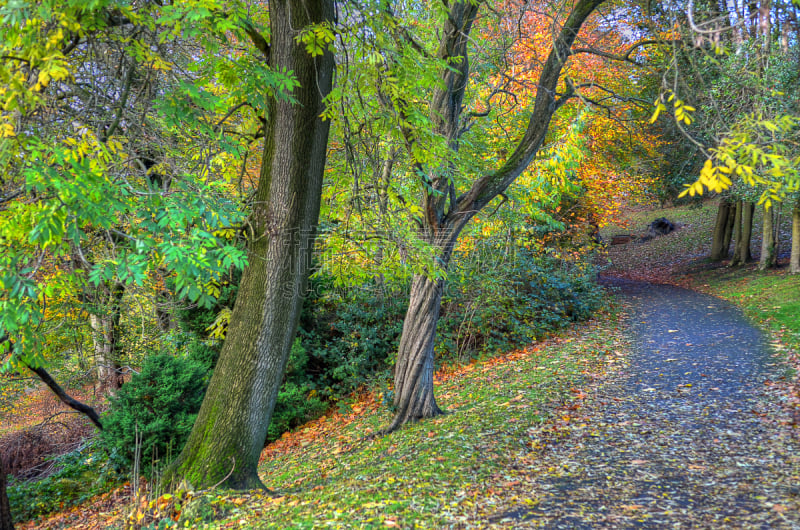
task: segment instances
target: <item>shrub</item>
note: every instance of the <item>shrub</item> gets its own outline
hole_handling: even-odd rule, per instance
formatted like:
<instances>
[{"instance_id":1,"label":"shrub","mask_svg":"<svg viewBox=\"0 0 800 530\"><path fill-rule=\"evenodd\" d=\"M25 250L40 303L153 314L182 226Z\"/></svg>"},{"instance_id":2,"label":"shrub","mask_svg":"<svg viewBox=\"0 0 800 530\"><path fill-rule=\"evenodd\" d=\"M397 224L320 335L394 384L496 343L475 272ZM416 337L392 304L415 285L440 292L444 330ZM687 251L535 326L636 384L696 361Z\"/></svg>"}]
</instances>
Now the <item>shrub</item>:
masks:
<instances>
[{"instance_id":1,"label":"shrub","mask_svg":"<svg viewBox=\"0 0 800 530\"><path fill-rule=\"evenodd\" d=\"M299 338L293 344L287 366L287 370L284 382L280 389L268 429L267 440L269 442L276 440L284 433L318 417L328 408L328 404L312 389L307 377L306 366L309 357Z\"/></svg>"},{"instance_id":2,"label":"shrub","mask_svg":"<svg viewBox=\"0 0 800 530\"><path fill-rule=\"evenodd\" d=\"M301 324L300 334L302 344L308 355L306 370L308 385L327 398L337 398L348 394L380 377L386 377L388 368L394 362L408 299L406 288L392 295L376 296L375 292L366 289L347 292L327 291L322 298L314 301L310 317Z\"/></svg>"},{"instance_id":3,"label":"shrub","mask_svg":"<svg viewBox=\"0 0 800 530\"><path fill-rule=\"evenodd\" d=\"M110 410L103 418L104 428L100 436L104 444L108 449L115 464L121 467L130 467L133 461L137 434L140 438L142 470L145 475L149 474L152 463L170 454L177 454L184 445L200 407L205 392L207 369L197 361L163 354L156 354L147 358L139 374L134 374L130 382L124 385L111 400Z\"/></svg>"},{"instance_id":4,"label":"shrub","mask_svg":"<svg viewBox=\"0 0 800 530\"><path fill-rule=\"evenodd\" d=\"M208 341L204 341L197 338L192 338L186 346L187 355L187 359L196 363L204 368L210 374L215 367L218 360L221 348L221 343L208 344Z\"/></svg>"},{"instance_id":5,"label":"shrub","mask_svg":"<svg viewBox=\"0 0 800 530\"><path fill-rule=\"evenodd\" d=\"M529 342L570 322L589 318L601 303L603 290L595 283L594 268L569 265L545 256L537 256L525 248L517 248L513 254L502 259L502 263L495 266L463 260L450 276L454 279L444 296L442 315L438 329L437 351L441 359L456 362L461 362L484 354L512 348Z\"/></svg>"}]
</instances>

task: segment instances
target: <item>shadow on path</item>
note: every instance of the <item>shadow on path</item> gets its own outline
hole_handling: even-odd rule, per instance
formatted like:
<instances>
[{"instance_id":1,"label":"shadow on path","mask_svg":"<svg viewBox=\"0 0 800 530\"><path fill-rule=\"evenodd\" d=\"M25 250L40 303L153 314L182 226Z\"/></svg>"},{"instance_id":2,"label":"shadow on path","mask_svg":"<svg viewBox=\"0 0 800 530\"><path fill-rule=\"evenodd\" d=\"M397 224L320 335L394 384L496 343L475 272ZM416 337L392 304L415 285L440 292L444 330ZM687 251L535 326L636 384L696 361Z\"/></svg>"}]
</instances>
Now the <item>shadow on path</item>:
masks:
<instances>
[{"instance_id":1,"label":"shadow on path","mask_svg":"<svg viewBox=\"0 0 800 530\"><path fill-rule=\"evenodd\" d=\"M542 453L544 468L552 471L536 478L526 506L507 507L489 520L489 524L509 527L586 528L800 528L800 445L787 427L764 421L761 416L775 406L765 392L765 383L784 374L760 334L733 305L719 299L677 287L608 279L605 283L619 290L627 306L634 342L630 364L595 393L583 411L584 426L577 426Z\"/></svg>"}]
</instances>

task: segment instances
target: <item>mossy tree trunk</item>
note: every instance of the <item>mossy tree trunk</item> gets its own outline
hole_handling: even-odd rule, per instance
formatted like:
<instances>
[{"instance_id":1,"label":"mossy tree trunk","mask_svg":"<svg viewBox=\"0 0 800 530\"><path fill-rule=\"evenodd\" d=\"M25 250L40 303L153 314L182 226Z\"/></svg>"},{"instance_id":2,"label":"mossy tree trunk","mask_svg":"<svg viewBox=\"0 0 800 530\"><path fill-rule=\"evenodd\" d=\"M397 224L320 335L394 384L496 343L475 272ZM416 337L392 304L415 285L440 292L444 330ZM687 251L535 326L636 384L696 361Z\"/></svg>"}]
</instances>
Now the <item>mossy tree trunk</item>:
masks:
<instances>
[{"instance_id":1,"label":"mossy tree trunk","mask_svg":"<svg viewBox=\"0 0 800 530\"><path fill-rule=\"evenodd\" d=\"M422 235L437 251L437 267L446 270L459 235L472 217L507 189L530 164L543 142L553 115L564 103L576 95L571 83L564 94L557 93L561 72L571 53L571 48L584 22L604 0L577 0L558 33L538 79L534 105L525 131L512 154L498 168L491 168L475 179L463 193L458 193L452 173L458 169L450 165L431 167L418 163L415 168L417 174L425 176L422 197ZM426 275L417 275L413 281L410 301L404 322L395 372L395 398L396 414L390 426L383 432L390 432L407 422L437 415L441 412L435 401L433 383L435 331L439 316L444 281L431 271ZM469 35L481 4L465 0L450 2L448 16L440 33L438 56L449 64L441 73L442 85L434 91L430 103L430 113L434 133L447 138L450 150L458 151L460 137L466 129L461 122L464 95L469 83ZM413 130L402 130L412 159L415 136Z\"/></svg>"},{"instance_id":2,"label":"mossy tree trunk","mask_svg":"<svg viewBox=\"0 0 800 530\"><path fill-rule=\"evenodd\" d=\"M0 454L0 530L13 530L14 526L10 508L10 504L7 495L6 473L4 467L4 463Z\"/></svg>"},{"instance_id":3,"label":"mossy tree trunk","mask_svg":"<svg viewBox=\"0 0 800 530\"><path fill-rule=\"evenodd\" d=\"M264 53L273 70L292 71L300 85L292 94L297 103L273 100L270 104L261 172L249 222L249 264L244 270L222 351L197 419L186 445L176 461L165 472L164 482L175 484L185 482L193 488L205 488L219 483L232 489L251 489L264 487L257 475L257 465L295 334L310 267L314 236L318 220L329 123L319 118L324 109L323 99L331 90L334 60L330 52L314 57L308 54L303 43L295 42L298 31L314 23L333 22L333 0L274 0L269 3L271 43L250 29L251 38Z\"/></svg>"},{"instance_id":4,"label":"mossy tree trunk","mask_svg":"<svg viewBox=\"0 0 800 530\"><path fill-rule=\"evenodd\" d=\"M730 239L727 240L727 247L725 243L725 237L727 229L729 225L729 218L732 210L730 201L722 199L719 204L715 225L712 238L712 245L710 257L711 261L719 261L727 258L729 251Z\"/></svg>"},{"instance_id":5,"label":"mossy tree trunk","mask_svg":"<svg viewBox=\"0 0 800 530\"><path fill-rule=\"evenodd\" d=\"M791 274L795 274L800 273L800 200L798 200L794 207L792 215L792 235L790 259L790 263L789 270Z\"/></svg>"},{"instance_id":6,"label":"mossy tree trunk","mask_svg":"<svg viewBox=\"0 0 800 530\"><path fill-rule=\"evenodd\" d=\"M774 267L777 262L777 217L778 209L774 204L771 208L764 207L763 216L761 253L759 263L759 270L764 270Z\"/></svg>"}]
</instances>

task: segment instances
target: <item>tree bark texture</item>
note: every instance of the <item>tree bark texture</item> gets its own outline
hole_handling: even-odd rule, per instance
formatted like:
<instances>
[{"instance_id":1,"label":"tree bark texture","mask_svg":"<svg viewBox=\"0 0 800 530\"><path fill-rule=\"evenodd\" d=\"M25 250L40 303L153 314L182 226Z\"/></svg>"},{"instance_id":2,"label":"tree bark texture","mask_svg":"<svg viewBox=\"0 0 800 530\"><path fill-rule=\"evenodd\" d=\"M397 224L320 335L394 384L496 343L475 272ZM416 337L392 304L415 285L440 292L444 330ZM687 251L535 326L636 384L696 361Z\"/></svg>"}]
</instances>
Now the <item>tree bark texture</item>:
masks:
<instances>
[{"instance_id":1,"label":"tree bark texture","mask_svg":"<svg viewBox=\"0 0 800 530\"><path fill-rule=\"evenodd\" d=\"M120 388L123 382L123 377L119 363L119 327L121 315L121 303L125 290L124 285L120 283L115 283L110 286L106 286L105 291L102 296L97 297L103 301L97 307L97 313L90 315L90 323L92 331L98 380L101 390L115 390Z\"/></svg>"},{"instance_id":2,"label":"tree bark texture","mask_svg":"<svg viewBox=\"0 0 800 530\"><path fill-rule=\"evenodd\" d=\"M731 265L742 265L747 263L752 260L752 255L750 250L750 246L752 234L754 203L746 201L740 201L741 207L740 220L737 232L738 236Z\"/></svg>"},{"instance_id":3,"label":"tree bark texture","mask_svg":"<svg viewBox=\"0 0 800 530\"><path fill-rule=\"evenodd\" d=\"M440 279L434 279L421 275L416 275L412 282L409 305L405 316L398 357L395 369L394 404L397 410L393 422L386 430L390 432L404 423L435 416L442 412L435 400L433 383L434 367L434 347L437 323L439 318L444 281Z\"/></svg>"},{"instance_id":4,"label":"tree bark texture","mask_svg":"<svg viewBox=\"0 0 800 530\"><path fill-rule=\"evenodd\" d=\"M12 514L11 516L10 504L7 495L7 477L4 467L4 463L0 454L0 530L13 530L14 528Z\"/></svg>"},{"instance_id":5,"label":"tree bark texture","mask_svg":"<svg viewBox=\"0 0 800 530\"><path fill-rule=\"evenodd\" d=\"M800 273L800 200L797 201L794 207L792 215L792 237L789 270L791 274L795 274Z\"/></svg>"},{"instance_id":6,"label":"tree bark texture","mask_svg":"<svg viewBox=\"0 0 800 530\"><path fill-rule=\"evenodd\" d=\"M318 116L324 111L323 98L330 92L334 68L334 57L328 52L315 58L308 55L304 44L295 41L297 32L310 24L332 21L334 16L333 0L277 0L270 2L271 44L262 50L275 70L292 70L301 86L292 93L298 102L270 101L260 179L249 220L249 264L244 270L222 351L191 434L181 454L165 473L165 484L185 482L193 488L204 488L218 484L235 489L251 489L264 487L257 475L257 465L296 330L310 267L314 235L318 220L329 125Z\"/></svg>"},{"instance_id":7,"label":"tree bark texture","mask_svg":"<svg viewBox=\"0 0 800 530\"><path fill-rule=\"evenodd\" d=\"M777 209L774 205L770 208L764 207L763 216L761 253L759 263L759 270L765 270L776 266L777 260L777 240L776 225Z\"/></svg>"},{"instance_id":8,"label":"tree bark texture","mask_svg":"<svg viewBox=\"0 0 800 530\"><path fill-rule=\"evenodd\" d=\"M451 172L457 168L446 164L442 167L424 167L417 165L417 174L427 176L423 201L422 235L438 252L438 266L446 270L459 234L474 215L504 191L530 164L543 142L553 115L574 94L571 90L556 98L556 90L561 72L571 53L571 48L585 20L605 0L578 0L555 39L538 81L534 106L525 132L512 154L500 167L476 178L465 193L457 194ZM441 412L435 402L433 382L435 332L439 316L444 282L431 271L428 275L417 276L413 279L410 303L405 317L395 372L395 398L396 414L390 426L383 432L391 432L406 422L433 416ZM447 138L450 149L457 152L463 128L461 124L462 102L469 78L469 34L481 4L464 0L451 3L448 17L440 34L439 57L448 61L450 67L441 73L443 83L433 94L429 108L435 133ZM410 151L415 139L411 130L403 130L407 146Z\"/></svg>"},{"instance_id":9,"label":"tree bark texture","mask_svg":"<svg viewBox=\"0 0 800 530\"><path fill-rule=\"evenodd\" d=\"M726 247L725 245L725 236L726 230L729 224L728 220L731 213L731 205L729 201L722 199L719 204L715 225L712 238L712 244L710 258L713 261L720 261L728 257L730 241L729 239Z\"/></svg>"},{"instance_id":10,"label":"tree bark texture","mask_svg":"<svg viewBox=\"0 0 800 530\"><path fill-rule=\"evenodd\" d=\"M737 224L736 218L737 204L733 204L729 202L727 223L725 227L722 245L726 258L729 253L731 244L735 228Z\"/></svg>"}]
</instances>

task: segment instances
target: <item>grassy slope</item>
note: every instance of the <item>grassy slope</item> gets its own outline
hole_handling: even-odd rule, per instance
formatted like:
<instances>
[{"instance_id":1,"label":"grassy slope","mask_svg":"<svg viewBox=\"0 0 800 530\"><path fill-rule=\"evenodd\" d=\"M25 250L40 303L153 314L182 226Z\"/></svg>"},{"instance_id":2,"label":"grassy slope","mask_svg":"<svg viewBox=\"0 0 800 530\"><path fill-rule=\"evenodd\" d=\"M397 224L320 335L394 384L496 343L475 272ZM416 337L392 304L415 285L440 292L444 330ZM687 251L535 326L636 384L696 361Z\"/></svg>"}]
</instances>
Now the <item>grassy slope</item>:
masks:
<instances>
[{"instance_id":1,"label":"grassy slope","mask_svg":"<svg viewBox=\"0 0 800 530\"><path fill-rule=\"evenodd\" d=\"M608 368L620 365L626 346L615 315L603 315L602 319L577 326L557 337L523 350L437 376L437 396L449 415L412 425L388 436L367 438L390 421L389 411L379 403L380 396L366 395L342 413L330 414L288 435L265 449L260 467L263 480L274 491L272 495L213 491L198 497L182 514L181 526L187 523L193 527L296 528L328 527L353 528L435 528L477 520L493 513L493 506L508 495L507 489L523 481L526 474L536 473L537 457L548 439L558 434L558 425L573 420L570 415L585 394L584 390ZM111 509L75 511L37 522L36 528L72 527L82 521L89 528L119 527L131 509L131 503ZM156 502L142 523L175 514L173 502Z\"/></svg>"}]
</instances>

